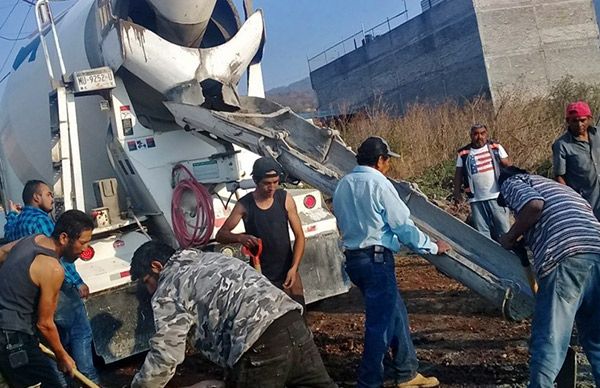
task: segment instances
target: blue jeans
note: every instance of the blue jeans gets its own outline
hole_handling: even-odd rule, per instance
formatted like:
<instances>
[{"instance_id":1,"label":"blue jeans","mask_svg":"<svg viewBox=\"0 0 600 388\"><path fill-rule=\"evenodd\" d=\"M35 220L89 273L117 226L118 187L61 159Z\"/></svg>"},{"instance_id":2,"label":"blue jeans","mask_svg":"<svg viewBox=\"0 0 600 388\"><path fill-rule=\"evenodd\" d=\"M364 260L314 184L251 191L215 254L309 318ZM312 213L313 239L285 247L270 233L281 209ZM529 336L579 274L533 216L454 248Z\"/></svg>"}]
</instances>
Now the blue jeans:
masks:
<instances>
[{"instance_id":1,"label":"blue jeans","mask_svg":"<svg viewBox=\"0 0 600 388\"><path fill-rule=\"evenodd\" d=\"M591 365L596 385L600 388L600 309L597 304L600 299L600 254L577 254L566 258L549 274L539 280L539 290L536 297L530 344L531 359L530 364L530 387L552 387L565 358L574 324L576 322L580 341Z\"/></svg>"},{"instance_id":2,"label":"blue jeans","mask_svg":"<svg viewBox=\"0 0 600 388\"><path fill-rule=\"evenodd\" d=\"M417 376L418 362L410 334L407 311L404 303L398 291L394 267L394 258L392 252L387 249L383 254L383 258L376 259L372 250L346 251L346 271L353 283L360 289L364 299L366 313L364 349L358 372L358 387L381 387L384 380L384 358L391 349L390 375L397 383L408 381Z\"/></svg>"},{"instance_id":3,"label":"blue jeans","mask_svg":"<svg viewBox=\"0 0 600 388\"><path fill-rule=\"evenodd\" d=\"M55 316L55 320L60 336L61 342L67 351L75 361L78 370L93 381L98 382L98 374L93 364L92 347L92 333L90 323L83 302L80 297L78 291L75 287L63 285L59 297L59 302Z\"/></svg>"},{"instance_id":4,"label":"blue jeans","mask_svg":"<svg viewBox=\"0 0 600 388\"><path fill-rule=\"evenodd\" d=\"M496 199L472 202L470 203L473 226L482 234L497 241L501 235L507 233L510 228L509 216L509 212L507 208L502 207L498 204Z\"/></svg>"}]
</instances>

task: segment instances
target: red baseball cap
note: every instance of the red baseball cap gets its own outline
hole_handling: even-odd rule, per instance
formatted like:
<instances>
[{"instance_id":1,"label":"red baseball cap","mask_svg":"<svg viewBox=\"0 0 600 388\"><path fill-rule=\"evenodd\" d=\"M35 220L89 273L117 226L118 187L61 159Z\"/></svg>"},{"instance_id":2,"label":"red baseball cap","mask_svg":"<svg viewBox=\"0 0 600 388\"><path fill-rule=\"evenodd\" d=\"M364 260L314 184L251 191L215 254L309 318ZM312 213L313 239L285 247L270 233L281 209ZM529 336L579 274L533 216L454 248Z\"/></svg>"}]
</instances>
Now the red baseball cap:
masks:
<instances>
[{"instance_id":1,"label":"red baseball cap","mask_svg":"<svg viewBox=\"0 0 600 388\"><path fill-rule=\"evenodd\" d=\"M590 107L586 102L582 101L578 101L569 104L566 109L565 117L568 119L570 118L587 117L592 117L592 113Z\"/></svg>"}]
</instances>

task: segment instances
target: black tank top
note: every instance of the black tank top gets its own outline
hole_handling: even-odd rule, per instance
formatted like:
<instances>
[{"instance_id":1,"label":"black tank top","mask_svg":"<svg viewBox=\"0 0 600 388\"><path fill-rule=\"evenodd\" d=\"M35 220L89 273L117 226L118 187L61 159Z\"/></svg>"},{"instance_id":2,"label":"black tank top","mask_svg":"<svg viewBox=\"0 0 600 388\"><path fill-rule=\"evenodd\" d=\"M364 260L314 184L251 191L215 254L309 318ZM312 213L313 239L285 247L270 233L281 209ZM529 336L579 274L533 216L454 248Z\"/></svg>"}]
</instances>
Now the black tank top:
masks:
<instances>
[{"instance_id":1,"label":"black tank top","mask_svg":"<svg viewBox=\"0 0 600 388\"><path fill-rule=\"evenodd\" d=\"M4 263L0 267L0 328L22 332L33 335L37 317L40 290L38 286L34 284L30 277L30 267L36 255L40 254L58 258L54 251L40 246L35 242L36 234L22 239L10 251Z\"/></svg>"},{"instance_id":2,"label":"black tank top","mask_svg":"<svg viewBox=\"0 0 600 388\"><path fill-rule=\"evenodd\" d=\"M246 209L246 215L243 220L246 232L263 240L263 251L260 259L262 272L272 283L281 288L283 283L292 263L292 252L289 234L287 209L286 211L285 204L287 194L285 190L280 189L275 192L273 204L269 209L263 210L257 207L252 193L246 195L239 200Z\"/></svg>"}]
</instances>

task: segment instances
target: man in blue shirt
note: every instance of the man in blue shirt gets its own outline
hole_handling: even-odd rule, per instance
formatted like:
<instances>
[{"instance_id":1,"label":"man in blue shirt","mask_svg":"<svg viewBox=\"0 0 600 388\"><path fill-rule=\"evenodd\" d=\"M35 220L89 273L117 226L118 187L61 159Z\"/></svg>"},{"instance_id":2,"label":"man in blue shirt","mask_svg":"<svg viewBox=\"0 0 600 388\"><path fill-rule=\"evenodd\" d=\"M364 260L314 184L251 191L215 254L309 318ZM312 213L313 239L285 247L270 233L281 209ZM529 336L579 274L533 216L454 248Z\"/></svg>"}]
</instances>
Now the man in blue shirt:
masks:
<instances>
[{"instance_id":1,"label":"man in blue shirt","mask_svg":"<svg viewBox=\"0 0 600 388\"><path fill-rule=\"evenodd\" d=\"M64 270L64 279L55 316L55 321L61 337L61 341L73 356L79 370L86 376L94 381L98 380L97 372L93 364L91 343L92 339L91 328L82 299L89 295L89 289L78 273L74 263L61 260L61 264ZM22 199L25 206L18 213L19 207L10 201L11 210L8 214L4 231L6 240L10 242L35 234L43 234L50 237L54 229L55 225L49 214L53 210L54 200L53 193L45 182L38 180L31 180L26 183L22 193Z\"/></svg>"},{"instance_id":2,"label":"man in blue shirt","mask_svg":"<svg viewBox=\"0 0 600 388\"><path fill-rule=\"evenodd\" d=\"M392 353L388 371L397 387L434 387L440 384L435 377L425 377L417 372L418 362L410 334L407 311L398 290L395 273L394 255L403 245L420 254L442 254L451 248L443 241L434 242L417 228L410 218L410 212L391 183L385 176L390 167L390 158L399 156L391 151L386 141L379 137L368 137L358 149L357 158L358 166L340 181L334 194L334 210L342 236L346 259L346 270L351 280L361 291L365 301L366 314L364 351L358 373L358 387L381 387L384 380L384 359L390 348Z\"/></svg>"},{"instance_id":3,"label":"man in blue shirt","mask_svg":"<svg viewBox=\"0 0 600 388\"><path fill-rule=\"evenodd\" d=\"M600 313L597 303L600 298L600 223L595 217L589 203L571 188L540 176L530 175L515 166L502 171L499 181L501 193L500 200L516 213L515 222L507 234L500 238L500 242L506 249L512 249L522 235L533 253L533 263L538 281L539 289L536 295L534 315L532 323L530 345L530 387L552 387L565 359L574 323L576 321L579 339L591 364L596 386L600 386Z\"/></svg>"}]
</instances>

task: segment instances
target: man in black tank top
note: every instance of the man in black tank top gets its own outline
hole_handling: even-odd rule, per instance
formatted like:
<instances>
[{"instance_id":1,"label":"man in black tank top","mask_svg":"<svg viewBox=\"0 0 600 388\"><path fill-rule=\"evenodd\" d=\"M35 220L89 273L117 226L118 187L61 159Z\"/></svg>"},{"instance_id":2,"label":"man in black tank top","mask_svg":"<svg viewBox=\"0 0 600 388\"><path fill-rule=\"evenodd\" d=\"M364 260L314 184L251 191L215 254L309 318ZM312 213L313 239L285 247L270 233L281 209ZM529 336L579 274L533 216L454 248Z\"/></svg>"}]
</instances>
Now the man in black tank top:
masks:
<instances>
[{"instance_id":1,"label":"man in black tank top","mask_svg":"<svg viewBox=\"0 0 600 388\"><path fill-rule=\"evenodd\" d=\"M88 248L92 236L93 220L82 211L71 210L64 213L58 220L50 238L40 234L27 237L0 247L0 370L11 387L29 387L40 383L44 388L61 386L50 361L39 349L36 333L40 334L56 356L59 369L72 376L76 364L61 344L54 318L60 288L64 279L64 271L59 261L60 257L69 262L75 261L84 250Z\"/></svg>"},{"instance_id":2,"label":"man in black tank top","mask_svg":"<svg viewBox=\"0 0 600 388\"><path fill-rule=\"evenodd\" d=\"M216 235L217 242L226 243L240 243L254 252L258 246L258 239L262 240L263 249L260 259L262 273L277 287L284 290L290 297L304 306L303 286L297 270L304 252L305 238L294 200L285 190L278 188L283 171L277 162L269 158L260 158L254 163L252 175L257 187L255 191L246 195L238 201L227 220ZM241 234L231 233L240 221L243 220L246 232ZM288 227L292 228L295 238L293 249L290 241Z\"/></svg>"}]
</instances>

